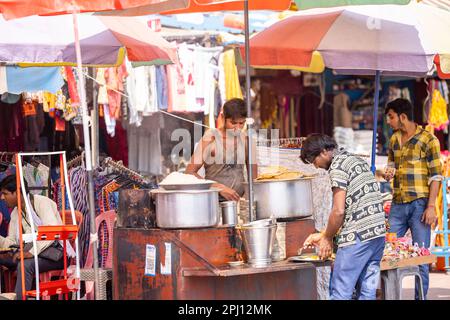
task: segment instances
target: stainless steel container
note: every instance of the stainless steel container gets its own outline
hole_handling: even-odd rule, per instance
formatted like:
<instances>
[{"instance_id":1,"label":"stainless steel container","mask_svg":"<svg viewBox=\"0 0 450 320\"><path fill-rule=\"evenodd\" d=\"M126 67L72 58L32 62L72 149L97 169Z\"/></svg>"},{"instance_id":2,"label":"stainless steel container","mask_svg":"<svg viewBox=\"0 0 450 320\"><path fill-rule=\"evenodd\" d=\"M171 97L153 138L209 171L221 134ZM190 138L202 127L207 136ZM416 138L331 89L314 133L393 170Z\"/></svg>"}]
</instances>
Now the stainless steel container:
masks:
<instances>
[{"instance_id":1,"label":"stainless steel container","mask_svg":"<svg viewBox=\"0 0 450 320\"><path fill-rule=\"evenodd\" d=\"M276 232L275 239L272 250L272 256L271 254L272 261L281 261L286 259L286 222L278 222L277 224L277 228Z\"/></svg>"},{"instance_id":2,"label":"stainless steel container","mask_svg":"<svg viewBox=\"0 0 450 320\"><path fill-rule=\"evenodd\" d=\"M183 190L171 191L160 189L151 191L156 197L156 223L159 228L194 228L211 227L216 226L219 222L219 189L212 188L208 190Z\"/></svg>"},{"instance_id":3,"label":"stainless steel container","mask_svg":"<svg viewBox=\"0 0 450 320\"><path fill-rule=\"evenodd\" d=\"M248 258L248 262L251 266L256 267L264 267L269 265L272 261L271 257L272 253L272 249L275 237L277 226L276 224L272 224L267 226L255 227L241 227L240 230L241 231L245 250Z\"/></svg>"},{"instance_id":4,"label":"stainless steel container","mask_svg":"<svg viewBox=\"0 0 450 320\"><path fill-rule=\"evenodd\" d=\"M272 217L277 218L299 218L309 216L313 214L312 190L312 182L311 178L306 178L302 179L278 180L254 181L254 199L256 203L256 217L258 220Z\"/></svg>"},{"instance_id":5,"label":"stainless steel container","mask_svg":"<svg viewBox=\"0 0 450 320\"><path fill-rule=\"evenodd\" d=\"M237 224L238 213L237 210L237 202L235 201L225 201L220 203L220 205L222 216L222 224L224 225L233 226Z\"/></svg>"}]
</instances>

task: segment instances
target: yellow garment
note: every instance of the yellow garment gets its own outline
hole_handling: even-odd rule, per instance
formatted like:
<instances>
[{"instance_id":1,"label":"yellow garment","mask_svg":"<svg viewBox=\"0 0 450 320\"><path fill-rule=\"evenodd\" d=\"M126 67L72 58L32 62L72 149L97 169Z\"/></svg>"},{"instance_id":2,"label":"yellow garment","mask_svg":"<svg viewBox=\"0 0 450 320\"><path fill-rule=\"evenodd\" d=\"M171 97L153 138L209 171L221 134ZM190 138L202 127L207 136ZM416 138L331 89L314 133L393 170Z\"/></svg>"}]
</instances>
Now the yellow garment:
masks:
<instances>
[{"instance_id":1,"label":"yellow garment","mask_svg":"<svg viewBox=\"0 0 450 320\"><path fill-rule=\"evenodd\" d=\"M447 105L445 100L442 96L439 90L434 90L433 92L432 101L429 118L429 124L438 130L442 129L447 126L449 121L447 111Z\"/></svg>"},{"instance_id":2,"label":"yellow garment","mask_svg":"<svg viewBox=\"0 0 450 320\"><path fill-rule=\"evenodd\" d=\"M243 98L242 90L240 86L238 72L235 61L235 53L233 49L223 52L223 61L225 77L226 100L229 100L233 98Z\"/></svg>"},{"instance_id":3,"label":"yellow garment","mask_svg":"<svg viewBox=\"0 0 450 320\"><path fill-rule=\"evenodd\" d=\"M56 97L55 108L59 110L64 110L65 108L66 102L66 98L62 92L62 90L58 90L56 93Z\"/></svg>"},{"instance_id":4,"label":"yellow garment","mask_svg":"<svg viewBox=\"0 0 450 320\"><path fill-rule=\"evenodd\" d=\"M56 99L56 95L53 94L49 92L44 92L43 97L43 108L44 112L48 112L55 109Z\"/></svg>"}]
</instances>

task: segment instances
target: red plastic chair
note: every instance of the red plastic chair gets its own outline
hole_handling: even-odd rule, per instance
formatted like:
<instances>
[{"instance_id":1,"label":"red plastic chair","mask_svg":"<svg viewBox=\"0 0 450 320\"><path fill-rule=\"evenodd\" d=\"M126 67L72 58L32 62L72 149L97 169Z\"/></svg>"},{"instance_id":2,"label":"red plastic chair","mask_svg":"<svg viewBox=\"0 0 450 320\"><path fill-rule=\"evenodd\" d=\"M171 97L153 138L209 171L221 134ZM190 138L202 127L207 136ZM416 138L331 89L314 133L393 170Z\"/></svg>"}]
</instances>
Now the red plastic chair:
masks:
<instances>
[{"instance_id":1,"label":"red plastic chair","mask_svg":"<svg viewBox=\"0 0 450 320\"><path fill-rule=\"evenodd\" d=\"M39 277L41 282L48 282L55 278L60 279L64 278L64 270L52 270L46 272L40 273ZM83 214L79 211L74 210L76 222L80 230L82 225L83 219ZM69 225L73 224L72 219L71 210L64 210L65 218L65 225ZM74 266L76 263L76 259L70 259L68 265L69 265L68 270L68 275L70 275L71 270L70 266ZM69 242L74 247L75 245L75 240ZM50 298L49 296L41 298L44 300L46 299L49 300ZM61 294L58 298L61 299Z\"/></svg>"},{"instance_id":2,"label":"red plastic chair","mask_svg":"<svg viewBox=\"0 0 450 320\"><path fill-rule=\"evenodd\" d=\"M108 235L108 239L103 238L99 248L103 248L105 241L108 241L108 246L106 259L101 268L108 269L112 269L113 247L113 235L114 227L117 215L115 211L113 210L102 213L95 219L97 232L99 232L99 229L103 222L106 223ZM93 269L93 263L92 246L90 243L88 251L87 259L82 273L86 272L86 269ZM93 291L94 283L91 281L86 281L86 298L89 300L94 299L94 295ZM81 278L80 281L84 281Z\"/></svg>"}]
</instances>

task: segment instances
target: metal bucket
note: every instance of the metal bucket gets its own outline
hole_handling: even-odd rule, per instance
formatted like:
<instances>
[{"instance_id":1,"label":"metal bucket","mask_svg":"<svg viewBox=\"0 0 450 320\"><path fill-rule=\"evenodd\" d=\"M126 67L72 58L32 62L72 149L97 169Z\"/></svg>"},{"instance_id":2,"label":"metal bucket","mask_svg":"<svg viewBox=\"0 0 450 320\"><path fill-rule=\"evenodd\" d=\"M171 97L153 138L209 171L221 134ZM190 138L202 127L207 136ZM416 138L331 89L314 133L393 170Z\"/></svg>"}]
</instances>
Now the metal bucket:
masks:
<instances>
[{"instance_id":1,"label":"metal bucket","mask_svg":"<svg viewBox=\"0 0 450 320\"><path fill-rule=\"evenodd\" d=\"M272 253L273 243L274 243L277 226L275 223L271 225L258 227L242 227L240 228L244 245L248 259L249 264L254 267L265 267L269 265L272 261L271 257Z\"/></svg>"},{"instance_id":2,"label":"metal bucket","mask_svg":"<svg viewBox=\"0 0 450 320\"><path fill-rule=\"evenodd\" d=\"M277 224L277 228L271 256L273 261L281 261L286 259L286 223L284 222L280 222L278 223Z\"/></svg>"}]
</instances>

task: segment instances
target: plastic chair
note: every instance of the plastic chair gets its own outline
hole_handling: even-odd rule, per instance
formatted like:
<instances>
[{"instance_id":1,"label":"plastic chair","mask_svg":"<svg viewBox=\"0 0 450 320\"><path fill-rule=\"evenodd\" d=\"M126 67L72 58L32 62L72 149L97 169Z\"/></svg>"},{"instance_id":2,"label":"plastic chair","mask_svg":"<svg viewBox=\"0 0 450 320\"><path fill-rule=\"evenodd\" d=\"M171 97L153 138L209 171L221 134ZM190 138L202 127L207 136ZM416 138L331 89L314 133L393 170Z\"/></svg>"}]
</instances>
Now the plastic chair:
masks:
<instances>
[{"instance_id":1,"label":"plastic chair","mask_svg":"<svg viewBox=\"0 0 450 320\"><path fill-rule=\"evenodd\" d=\"M106 223L108 235L108 246L106 260L102 267L99 270L99 285L100 291L98 294L98 300L106 300L107 296L106 287L106 282L112 280L112 268L113 246L113 235L114 227L117 215L115 211L111 210L103 213L98 216L95 221L96 223L96 230L98 231L103 222ZM84 268L80 270L80 281L86 281L86 298L90 300L94 299L94 291L93 293L94 284L94 280L93 257L92 250L92 244L89 245L87 259ZM100 243L100 247L103 247L104 242ZM106 239L102 240L106 242Z\"/></svg>"},{"instance_id":2,"label":"plastic chair","mask_svg":"<svg viewBox=\"0 0 450 320\"><path fill-rule=\"evenodd\" d=\"M41 282L48 282L55 278L61 279L64 278L64 270L52 270L46 272L40 273L39 277ZM74 210L76 222L80 230L83 220L83 214L79 211ZM70 225L73 224L72 219L71 210L64 210L65 218L66 225ZM75 259L69 259L68 265L70 266L75 265L76 262ZM68 270L68 276L70 276L72 270L69 266ZM69 242L73 246L75 246L75 240ZM51 298L49 297L43 297L43 300ZM61 211L60 213L61 217L62 217ZM61 298L61 295L58 297Z\"/></svg>"}]
</instances>

